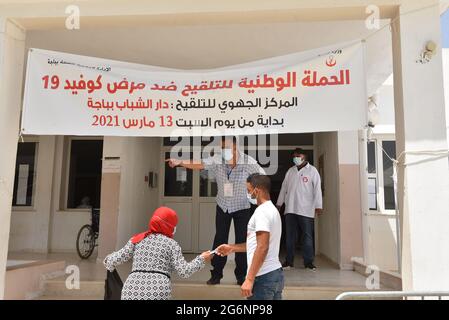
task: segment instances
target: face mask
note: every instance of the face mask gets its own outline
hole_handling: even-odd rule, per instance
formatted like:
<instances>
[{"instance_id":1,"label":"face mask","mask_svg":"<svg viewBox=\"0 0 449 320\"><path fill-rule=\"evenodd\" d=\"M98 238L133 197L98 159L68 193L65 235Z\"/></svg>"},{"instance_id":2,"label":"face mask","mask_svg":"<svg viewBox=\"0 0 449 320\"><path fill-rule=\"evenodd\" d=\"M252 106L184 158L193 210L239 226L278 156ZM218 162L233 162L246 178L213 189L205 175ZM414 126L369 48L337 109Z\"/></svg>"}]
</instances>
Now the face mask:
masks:
<instances>
[{"instance_id":1,"label":"face mask","mask_svg":"<svg viewBox=\"0 0 449 320\"><path fill-rule=\"evenodd\" d=\"M256 198L252 198L252 193L250 194L251 193L247 193L247 197L249 202L254 205L257 205L257 200Z\"/></svg>"},{"instance_id":2,"label":"face mask","mask_svg":"<svg viewBox=\"0 0 449 320\"><path fill-rule=\"evenodd\" d=\"M175 235L176 231L176 225L174 228L173 235Z\"/></svg>"},{"instance_id":3,"label":"face mask","mask_svg":"<svg viewBox=\"0 0 449 320\"><path fill-rule=\"evenodd\" d=\"M233 158L233 154L232 149L228 149L228 148L226 149L222 149L222 156L225 161L231 161Z\"/></svg>"},{"instance_id":4,"label":"face mask","mask_svg":"<svg viewBox=\"0 0 449 320\"><path fill-rule=\"evenodd\" d=\"M299 166L303 164L304 162L304 160L300 157L295 157L294 156L293 161L296 166Z\"/></svg>"}]
</instances>

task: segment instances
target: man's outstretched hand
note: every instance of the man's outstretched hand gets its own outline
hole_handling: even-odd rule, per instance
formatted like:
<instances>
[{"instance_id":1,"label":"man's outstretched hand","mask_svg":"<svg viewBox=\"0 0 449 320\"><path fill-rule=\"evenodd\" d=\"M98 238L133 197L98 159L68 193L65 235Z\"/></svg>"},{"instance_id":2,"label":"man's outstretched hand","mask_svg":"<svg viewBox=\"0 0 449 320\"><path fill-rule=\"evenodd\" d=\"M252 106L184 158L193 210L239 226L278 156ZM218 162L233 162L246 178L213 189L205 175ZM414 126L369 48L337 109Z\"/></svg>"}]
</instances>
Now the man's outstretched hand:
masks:
<instances>
[{"instance_id":1,"label":"man's outstretched hand","mask_svg":"<svg viewBox=\"0 0 449 320\"><path fill-rule=\"evenodd\" d=\"M166 159L165 162L167 162L170 167L170 168L174 168L180 165L181 163L181 161L177 159L172 159L173 158L169 159Z\"/></svg>"},{"instance_id":2,"label":"man's outstretched hand","mask_svg":"<svg viewBox=\"0 0 449 320\"><path fill-rule=\"evenodd\" d=\"M233 252L232 247L228 244L224 244L217 247L216 252L219 256L227 256Z\"/></svg>"}]
</instances>

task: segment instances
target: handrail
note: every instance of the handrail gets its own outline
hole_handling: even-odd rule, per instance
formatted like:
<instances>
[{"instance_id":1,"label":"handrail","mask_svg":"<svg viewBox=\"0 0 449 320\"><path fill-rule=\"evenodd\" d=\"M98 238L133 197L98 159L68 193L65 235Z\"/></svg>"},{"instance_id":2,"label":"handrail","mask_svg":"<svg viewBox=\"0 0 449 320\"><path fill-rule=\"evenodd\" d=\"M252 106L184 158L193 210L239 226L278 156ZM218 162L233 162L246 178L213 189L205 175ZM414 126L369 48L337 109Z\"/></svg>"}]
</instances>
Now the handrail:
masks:
<instances>
[{"instance_id":1,"label":"handrail","mask_svg":"<svg viewBox=\"0 0 449 320\"><path fill-rule=\"evenodd\" d=\"M411 297L420 297L422 301L427 297L437 297L439 301L444 297L449 298L449 291L434 291L436 292L428 291L416 291L412 292L398 291L372 291L368 292L349 292L343 293L337 296L335 300L363 299L383 299L385 300L389 298L402 298L407 301Z\"/></svg>"}]
</instances>

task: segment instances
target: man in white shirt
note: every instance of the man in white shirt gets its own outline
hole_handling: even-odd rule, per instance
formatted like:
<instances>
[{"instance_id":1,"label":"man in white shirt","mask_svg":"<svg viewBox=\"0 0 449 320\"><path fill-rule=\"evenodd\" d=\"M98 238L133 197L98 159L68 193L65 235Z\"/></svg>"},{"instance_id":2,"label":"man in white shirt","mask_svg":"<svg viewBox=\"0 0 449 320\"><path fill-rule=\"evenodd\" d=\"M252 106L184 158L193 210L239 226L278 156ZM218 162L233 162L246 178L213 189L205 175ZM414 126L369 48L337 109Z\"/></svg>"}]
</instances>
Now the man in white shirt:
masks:
<instances>
[{"instance_id":1,"label":"man in white shirt","mask_svg":"<svg viewBox=\"0 0 449 320\"><path fill-rule=\"evenodd\" d=\"M246 243L234 244L235 245L223 244L217 248L217 254L225 256L233 252L247 252L248 266L249 266L245 281L241 287L242 296L252 300L281 300L284 286L284 279L282 266L279 260L279 252L282 229L282 224L279 212L271 201L270 196L271 182L268 176L255 173L248 177L247 183L248 197L249 201L258 206L248 224L248 231Z\"/></svg>"},{"instance_id":2,"label":"man in white shirt","mask_svg":"<svg viewBox=\"0 0 449 320\"><path fill-rule=\"evenodd\" d=\"M322 213L322 203L321 180L317 169L310 164L304 151L298 148L293 153L293 158L294 166L288 170L282 185L277 204L279 211L285 202L285 217L286 239L287 255L285 263L283 265L284 270L288 270L294 266L294 257L298 230L301 231L303 238L303 256L305 268L313 271L317 270L314 264L314 224L315 216Z\"/></svg>"}]
</instances>

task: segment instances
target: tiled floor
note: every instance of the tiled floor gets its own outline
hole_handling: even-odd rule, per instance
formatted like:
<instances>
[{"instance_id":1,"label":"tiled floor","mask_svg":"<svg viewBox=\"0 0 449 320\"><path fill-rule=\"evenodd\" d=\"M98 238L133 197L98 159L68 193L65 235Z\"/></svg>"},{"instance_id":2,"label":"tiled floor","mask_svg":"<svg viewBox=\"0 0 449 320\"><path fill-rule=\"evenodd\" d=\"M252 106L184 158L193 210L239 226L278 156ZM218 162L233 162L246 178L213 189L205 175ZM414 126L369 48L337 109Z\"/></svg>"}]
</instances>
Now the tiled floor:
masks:
<instances>
[{"instance_id":1,"label":"tiled floor","mask_svg":"<svg viewBox=\"0 0 449 320\"><path fill-rule=\"evenodd\" d=\"M316 272L298 268L285 272L285 278L286 286L297 287L346 287L365 288L365 284L366 278L355 272L338 270L324 259L317 257L316 262L318 269ZM66 261L66 265L75 265L79 266L81 279L83 281L105 280L105 270L102 264L96 262L95 255L88 260L81 260L76 254L64 254L60 253L46 254L20 253L10 253L8 257L11 260L62 260ZM174 282L204 283L210 278L210 264L208 266L188 279L182 279L175 275L173 277ZM234 261L229 261L226 266L224 272L224 277L221 284L235 284L235 279L233 270L235 266ZM131 269L131 264L129 263L118 267L118 272L124 280ZM191 260L195 256L191 255L185 255L187 260ZM296 261L300 261L299 257ZM297 263L298 266L302 264Z\"/></svg>"}]
</instances>

